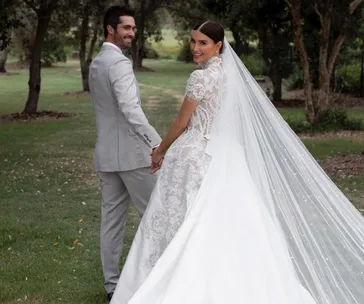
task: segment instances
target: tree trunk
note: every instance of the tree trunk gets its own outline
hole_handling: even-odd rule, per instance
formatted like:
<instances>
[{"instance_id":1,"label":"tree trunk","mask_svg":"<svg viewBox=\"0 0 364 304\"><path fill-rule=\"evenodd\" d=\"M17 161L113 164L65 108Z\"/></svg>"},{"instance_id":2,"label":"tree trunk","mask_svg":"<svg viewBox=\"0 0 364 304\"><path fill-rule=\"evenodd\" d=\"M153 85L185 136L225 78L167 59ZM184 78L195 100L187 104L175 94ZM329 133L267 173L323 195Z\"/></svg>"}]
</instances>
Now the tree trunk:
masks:
<instances>
[{"instance_id":1,"label":"tree trunk","mask_svg":"<svg viewBox=\"0 0 364 304\"><path fill-rule=\"evenodd\" d=\"M90 91L89 82L89 71L90 65L92 61L94 50L97 39L97 35L99 23L98 22L96 23L94 28L93 35L90 45L89 51L88 52L87 57L85 56L86 52L86 45L88 38L88 17L83 20L82 24L81 35L80 61L81 73L82 79L83 91ZM87 22L85 21L87 18ZM87 29L87 33L85 32Z\"/></svg>"},{"instance_id":2,"label":"tree trunk","mask_svg":"<svg viewBox=\"0 0 364 304\"><path fill-rule=\"evenodd\" d=\"M133 63L133 70L137 70L142 68L143 57L145 38L144 34L146 19L146 5L145 0L142 0L141 2L139 19L138 17L137 22L137 33L136 37L135 42L133 45L132 53Z\"/></svg>"},{"instance_id":3,"label":"tree trunk","mask_svg":"<svg viewBox=\"0 0 364 304\"><path fill-rule=\"evenodd\" d=\"M98 36L99 29L100 25L100 19L101 18L97 17L94 24L92 40L91 41L90 46L87 57L87 60L91 62L92 61L95 48Z\"/></svg>"},{"instance_id":4,"label":"tree trunk","mask_svg":"<svg viewBox=\"0 0 364 304\"><path fill-rule=\"evenodd\" d=\"M262 55L265 67L265 72L269 77L272 82L273 88L273 92L272 101L282 101L282 74L281 61L280 56L281 56L280 52L270 49L270 45L275 45L277 44L275 35L274 31L270 28L262 28L258 31L259 39L261 44L262 50ZM270 33L274 36L270 36L272 41L269 41L269 37L268 32L272 32Z\"/></svg>"},{"instance_id":5,"label":"tree trunk","mask_svg":"<svg viewBox=\"0 0 364 304\"><path fill-rule=\"evenodd\" d=\"M281 55L277 54L272 58L271 63L269 76L272 82L273 86L273 101L281 101L282 99L282 76L281 63L280 56Z\"/></svg>"},{"instance_id":6,"label":"tree trunk","mask_svg":"<svg viewBox=\"0 0 364 304\"><path fill-rule=\"evenodd\" d=\"M9 47L6 47L4 50L0 51L0 73L6 73L5 64L6 66L7 56L9 52Z\"/></svg>"},{"instance_id":7,"label":"tree trunk","mask_svg":"<svg viewBox=\"0 0 364 304\"><path fill-rule=\"evenodd\" d=\"M82 21L80 31L80 51L79 55L80 61L81 74L82 78L83 91L90 91L88 79L89 71L89 64L87 59L86 61L86 46L89 35L89 7L86 3L86 7L84 7L83 12Z\"/></svg>"},{"instance_id":8,"label":"tree trunk","mask_svg":"<svg viewBox=\"0 0 364 304\"><path fill-rule=\"evenodd\" d=\"M248 53L248 49L240 37L239 32L242 29L240 29L234 24L233 26L232 24L231 31L235 42L234 45L234 50L235 52L239 57L245 53Z\"/></svg>"},{"instance_id":9,"label":"tree trunk","mask_svg":"<svg viewBox=\"0 0 364 304\"><path fill-rule=\"evenodd\" d=\"M334 5L334 1L332 0L321 2L315 8L320 20L321 25L320 38L319 71L319 86L317 99L313 97L313 90L312 77L310 71L309 59L304 42L303 33L303 29L301 21L301 0L285 0L290 8L292 16L292 22L295 33L296 46L298 50L304 74L304 89L306 104L306 110L307 118L310 123L318 122L322 116L330 107L330 80L338 54L345 39L348 26L348 20L345 21L341 24L340 33L329 52L332 14L332 9ZM347 12L346 12L348 19L363 1L364 0L353 0L351 3Z\"/></svg>"},{"instance_id":10,"label":"tree trunk","mask_svg":"<svg viewBox=\"0 0 364 304\"><path fill-rule=\"evenodd\" d=\"M133 53L133 68L134 70L138 70L142 68L143 57L144 49L144 45L145 39L144 34L141 34L138 38L135 45L135 49Z\"/></svg>"},{"instance_id":11,"label":"tree trunk","mask_svg":"<svg viewBox=\"0 0 364 304\"><path fill-rule=\"evenodd\" d=\"M51 1L49 5L45 2L46 7L41 7L37 12L38 21L35 39L33 44L29 72L29 79L28 83L29 89L27 101L24 109L23 113L31 114L36 113L38 105L40 91L41 89L41 57L45 38L46 34L51 18L54 9L57 1Z\"/></svg>"},{"instance_id":12,"label":"tree trunk","mask_svg":"<svg viewBox=\"0 0 364 304\"><path fill-rule=\"evenodd\" d=\"M286 1L290 8L292 16L292 24L294 29L294 33L297 51L298 51L304 76L304 90L305 100L306 114L307 120L311 123L316 122L316 114L313 95L313 88L312 77L310 71L310 67L309 60L304 41L303 30L301 19L301 0L286 0Z\"/></svg>"}]
</instances>

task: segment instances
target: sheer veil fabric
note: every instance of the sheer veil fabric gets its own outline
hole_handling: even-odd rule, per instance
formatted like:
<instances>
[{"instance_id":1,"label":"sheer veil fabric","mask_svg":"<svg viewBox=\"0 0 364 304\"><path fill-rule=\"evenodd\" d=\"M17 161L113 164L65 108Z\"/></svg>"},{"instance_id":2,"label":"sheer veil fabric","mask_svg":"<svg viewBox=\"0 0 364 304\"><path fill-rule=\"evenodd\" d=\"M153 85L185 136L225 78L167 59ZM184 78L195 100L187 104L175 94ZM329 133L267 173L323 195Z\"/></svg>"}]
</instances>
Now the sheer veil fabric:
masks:
<instances>
[{"instance_id":1,"label":"sheer veil fabric","mask_svg":"<svg viewBox=\"0 0 364 304\"><path fill-rule=\"evenodd\" d=\"M215 120L206 150L211 157L211 161L195 201L190 206L179 230L145 281L128 303L133 304L222 304L239 303L262 304L364 304L364 222L361 215L324 172L281 116L225 39L222 60L225 74L224 93L218 115Z\"/></svg>"}]
</instances>

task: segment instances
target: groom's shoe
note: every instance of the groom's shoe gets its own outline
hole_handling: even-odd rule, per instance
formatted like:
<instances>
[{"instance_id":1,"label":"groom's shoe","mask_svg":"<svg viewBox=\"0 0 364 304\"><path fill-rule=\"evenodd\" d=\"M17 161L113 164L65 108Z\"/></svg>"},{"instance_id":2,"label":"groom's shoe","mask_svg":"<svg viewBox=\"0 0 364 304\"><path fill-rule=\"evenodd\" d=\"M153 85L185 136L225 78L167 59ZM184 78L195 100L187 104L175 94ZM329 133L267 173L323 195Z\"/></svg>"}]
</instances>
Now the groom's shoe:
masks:
<instances>
[{"instance_id":1,"label":"groom's shoe","mask_svg":"<svg viewBox=\"0 0 364 304\"><path fill-rule=\"evenodd\" d=\"M112 298L114 293L112 292L111 292L107 294L108 301L110 302Z\"/></svg>"}]
</instances>

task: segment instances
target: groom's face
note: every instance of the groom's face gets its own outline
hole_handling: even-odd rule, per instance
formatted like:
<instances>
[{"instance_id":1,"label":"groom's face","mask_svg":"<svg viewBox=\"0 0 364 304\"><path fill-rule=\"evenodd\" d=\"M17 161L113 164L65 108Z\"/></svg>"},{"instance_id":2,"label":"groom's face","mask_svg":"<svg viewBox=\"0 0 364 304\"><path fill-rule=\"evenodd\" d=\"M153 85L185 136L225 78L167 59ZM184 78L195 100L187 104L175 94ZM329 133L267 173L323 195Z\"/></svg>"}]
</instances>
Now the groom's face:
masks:
<instances>
[{"instance_id":1,"label":"groom's face","mask_svg":"<svg viewBox=\"0 0 364 304\"><path fill-rule=\"evenodd\" d=\"M126 49L131 47L132 45L132 40L134 39L135 35L135 21L133 17L129 16L120 16L119 19L119 23L117 24L116 31L114 28L113 35L112 34L113 38L115 44L121 49Z\"/></svg>"}]
</instances>

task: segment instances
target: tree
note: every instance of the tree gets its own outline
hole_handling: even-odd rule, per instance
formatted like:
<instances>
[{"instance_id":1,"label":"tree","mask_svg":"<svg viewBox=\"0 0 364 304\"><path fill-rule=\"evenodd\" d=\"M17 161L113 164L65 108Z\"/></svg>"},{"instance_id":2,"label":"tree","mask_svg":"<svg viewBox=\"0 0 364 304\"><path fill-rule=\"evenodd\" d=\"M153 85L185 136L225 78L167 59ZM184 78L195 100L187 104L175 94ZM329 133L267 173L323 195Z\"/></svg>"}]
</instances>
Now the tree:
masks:
<instances>
[{"instance_id":1,"label":"tree","mask_svg":"<svg viewBox=\"0 0 364 304\"><path fill-rule=\"evenodd\" d=\"M20 0L0 0L0 51L6 49L10 42L11 38L11 30L20 27L22 24L18 14L17 10Z\"/></svg>"},{"instance_id":2,"label":"tree","mask_svg":"<svg viewBox=\"0 0 364 304\"><path fill-rule=\"evenodd\" d=\"M250 41L259 39L259 44L262 57L264 61L266 73L272 81L273 87L273 101L277 101L282 100L282 80L285 75L284 60L288 56L290 48L289 44L291 41L291 31L289 25L289 19L286 10L286 5L284 0L246 0L242 1L226 0L203 0L202 2L206 9L212 12L225 26L231 30L235 41L233 47L238 56L251 53ZM240 17L244 14L244 18Z\"/></svg>"},{"instance_id":3,"label":"tree","mask_svg":"<svg viewBox=\"0 0 364 304\"><path fill-rule=\"evenodd\" d=\"M7 60L7 56L9 52L9 45L8 47L2 50L0 50L0 73L6 73L5 65Z\"/></svg>"},{"instance_id":4,"label":"tree","mask_svg":"<svg viewBox=\"0 0 364 304\"><path fill-rule=\"evenodd\" d=\"M247 54L251 52L250 41L256 38L255 28L252 25L254 24L250 21L256 22L257 17L255 11L257 2L250 0L239 1L229 0L202 0L202 5L207 12L211 12L218 21L231 31L234 39L233 48L239 57L244 54ZM240 17L244 14L244 18Z\"/></svg>"},{"instance_id":5,"label":"tree","mask_svg":"<svg viewBox=\"0 0 364 304\"><path fill-rule=\"evenodd\" d=\"M29 79L28 83L29 89L27 101L23 113L29 114L36 113L38 104L41 87L41 59L44 42L48 27L51 20L52 14L56 7L58 0L23 0L31 9L33 9L37 16L37 26L36 33L32 49L30 66L29 71Z\"/></svg>"},{"instance_id":6,"label":"tree","mask_svg":"<svg viewBox=\"0 0 364 304\"><path fill-rule=\"evenodd\" d=\"M106 4L101 1L96 0L85 0L80 3L80 24L79 29L80 37L79 41L80 41L79 47L80 47L79 55L82 80L83 91L90 91L88 79L89 73L89 69L92 59L98 35L100 31L102 14ZM87 52L87 45L89 42L89 48ZM91 42L89 40L91 36Z\"/></svg>"},{"instance_id":7,"label":"tree","mask_svg":"<svg viewBox=\"0 0 364 304\"><path fill-rule=\"evenodd\" d=\"M132 49L133 67L135 70L142 69L142 63L144 56L144 52L145 42L148 36L156 35L160 37L160 29L155 15L158 10L164 8L168 7L174 0L138 0L133 2L133 7L136 11L136 16L135 16L137 32L134 41L133 39Z\"/></svg>"},{"instance_id":8,"label":"tree","mask_svg":"<svg viewBox=\"0 0 364 304\"><path fill-rule=\"evenodd\" d=\"M351 21L355 21L353 16L358 7L364 0L327 0L316 3L313 7L319 19L319 37L318 44L319 48L318 71L318 86L317 93L314 88L313 77L313 71L310 59L310 54L307 50L307 41L305 40L304 21L303 6L308 4L302 0L285 0L290 9L296 45L304 75L304 91L305 97L307 118L310 123L314 123L320 121L321 117L327 112L330 106L330 81L334 68L337 57L345 40ZM331 32L334 23L340 24L336 33Z\"/></svg>"},{"instance_id":9,"label":"tree","mask_svg":"<svg viewBox=\"0 0 364 304\"><path fill-rule=\"evenodd\" d=\"M262 56L263 60L264 60L266 72L273 84L273 92L272 101L278 101L282 100L282 82L283 78L288 76L287 70L285 62L289 55L290 49L289 45L292 40L289 19L289 15L287 14L286 5L284 0L261 0L256 3L257 7L252 21L250 19L250 24L255 25L255 30L257 31L260 43Z\"/></svg>"}]
</instances>

